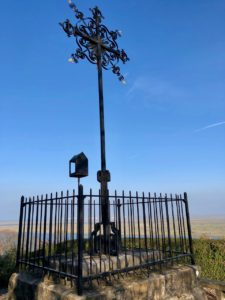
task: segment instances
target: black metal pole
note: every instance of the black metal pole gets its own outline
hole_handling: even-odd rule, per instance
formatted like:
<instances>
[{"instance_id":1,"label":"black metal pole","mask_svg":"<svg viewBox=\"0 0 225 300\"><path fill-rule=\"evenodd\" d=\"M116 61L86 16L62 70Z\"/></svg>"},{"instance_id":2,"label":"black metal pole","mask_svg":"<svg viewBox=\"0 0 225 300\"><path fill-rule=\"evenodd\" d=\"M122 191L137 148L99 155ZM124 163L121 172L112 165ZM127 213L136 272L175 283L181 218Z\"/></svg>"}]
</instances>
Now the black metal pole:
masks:
<instances>
[{"instance_id":1,"label":"black metal pole","mask_svg":"<svg viewBox=\"0 0 225 300\"><path fill-rule=\"evenodd\" d=\"M100 131L101 153L101 168L100 175L98 172L98 180L100 181L101 191L101 216L102 218L104 242L103 241L104 248L104 252L107 253L109 244L110 227L109 222L110 224L110 210L108 194L108 182L110 179L109 171L106 170L106 161L105 140L105 136L104 115L104 111L103 88L102 66L101 59L101 47L98 42L97 51L97 59L98 77L98 81L99 103L99 107L100 127ZM98 29L98 23L97 26Z\"/></svg>"},{"instance_id":2,"label":"black metal pole","mask_svg":"<svg viewBox=\"0 0 225 300\"><path fill-rule=\"evenodd\" d=\"M103 173L106 169L106 163L105 144L105 135L104 116L104 111L103 92L103 80L102 75L101 56L101 49L99 45L98 46L98 55L97 59L98 77L98 83L99 101L99 109L100 115L99 113L100 121L100 132L101 150L101 171L103 171Z\"/></svg>"},{"instance_id":3,"label":"black metal pole","mask_svg":"<svg viewBox=\"0 0 225 300\"><path fill-rule=\"evenodd\" d=\"M83 271L82 267L83 261L83 252L84 232L84 203L83 186L81 185L79 185L78 196L78 201L77 220L77 230L78 250L78 272L77 285L78 295L82 295L83 289Z\"/></svg>"}]
</instances>

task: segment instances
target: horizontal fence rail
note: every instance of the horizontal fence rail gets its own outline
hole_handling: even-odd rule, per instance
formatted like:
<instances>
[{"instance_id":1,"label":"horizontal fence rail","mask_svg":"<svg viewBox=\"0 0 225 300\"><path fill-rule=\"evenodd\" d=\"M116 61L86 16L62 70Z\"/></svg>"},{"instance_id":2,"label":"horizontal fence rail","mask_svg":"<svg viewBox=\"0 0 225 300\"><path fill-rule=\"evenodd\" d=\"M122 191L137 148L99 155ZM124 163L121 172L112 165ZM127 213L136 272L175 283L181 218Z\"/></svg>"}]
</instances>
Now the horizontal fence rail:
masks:
<instances>
[{"instance_id":1,"label":"horizontal fence rail","mask_svg":"<svg viewBox=\"0 0 225 300\"><path fill-rule=\"evenodd\" d=\"M30 271L39 270L57 275L61 277L66 277L77 282L78 294L82 294L82 288L83 282L118 274L127 273L134 270L149 271L156 265L161 265L170 262L176 263L181 261L194 263L188 206L187 195L164 196L153 194L126 194L117 195L117 192L109 196L110 206L110 218L112 243L109 239L109 253L105 255L102 245L101 204L101 195L90 193L84 195L81 184L77 192L63 194L63 192L39 197L27 198L21 197L21 203L17 255L17 266L21 269L25 269Z\"/></svg>"}]
</instances>

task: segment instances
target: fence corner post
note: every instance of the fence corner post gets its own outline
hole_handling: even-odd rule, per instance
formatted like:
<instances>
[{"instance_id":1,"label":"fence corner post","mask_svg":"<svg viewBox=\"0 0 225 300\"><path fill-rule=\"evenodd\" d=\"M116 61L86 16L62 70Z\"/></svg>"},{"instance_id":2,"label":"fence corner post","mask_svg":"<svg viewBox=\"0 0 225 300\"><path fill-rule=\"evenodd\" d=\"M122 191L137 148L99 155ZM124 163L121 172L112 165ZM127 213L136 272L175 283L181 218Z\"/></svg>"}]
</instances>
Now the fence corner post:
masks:
<instances>
[{"instance_id":1,"label":"fence corner post","mask_svg":"<svg viewBox=\"0 0 225 300\"><path fill-rule=\"evenodd\" d=\"M191 256L191 262L194 266L195 265L195 261L194 257L193 246L192 239L191 228L190 217L188 203L187 193L185 191L184 195L184 199L186 215L187 223L188 237L189 241L189 245Z\"/></svg>"},{"instance_id":2,"label":"fence corner post","mask_svg":"<svg viewBox=\"0 0 225 300\"><path fill-rule=\"evenodd\" d=\"M20 256L21 244L22 230L23 214L24 200L24 196L21 196L20 209L19 223L18 234L17 248L16 263L16 270L19 271L19 262Z\"/></svg>"},{"instance_id":3,"label":"fence corner post","mask_svg":"<svg viewBox=\"0 0 225 300\"><path fill-rule=\"evenodd\" d=\"M85 198L83 194L83 187L80 183L78 190L78 201L77 220L77 230L78 250L78 271L77 275L78 275L77 283L77 287L78 295L81 296L83 292L83 265L82 267L83 261L83 253L84 233L84 198Z\"/></svg>"}]
</instances>

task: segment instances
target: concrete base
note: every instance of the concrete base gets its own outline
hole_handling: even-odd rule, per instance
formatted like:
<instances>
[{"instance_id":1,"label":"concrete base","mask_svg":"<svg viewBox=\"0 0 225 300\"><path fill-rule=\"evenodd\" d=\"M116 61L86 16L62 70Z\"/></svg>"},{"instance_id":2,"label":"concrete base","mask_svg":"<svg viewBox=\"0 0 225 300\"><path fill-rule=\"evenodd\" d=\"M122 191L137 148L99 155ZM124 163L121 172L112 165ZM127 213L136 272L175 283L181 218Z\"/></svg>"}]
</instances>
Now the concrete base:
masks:
<instances>
[{"instance_id":1,"label":"concrete base","mask_svg":"<svg viewBox=\"0 0 225 300\"><path fill-rule=\"evenodd\" d=\"M152 273L147 277L135 274L129 275L119 279L113 278L112 285L108 285L102 280L99 285L94 281L92 287L84 287L83 296L77 296L76 288L72 288L68 285L66 285L61 282L57 282L51 279L46 276L43 278L37 275L28 273L15 273L11 276L9 284L9 300L83 300L130 300L134 299L165 300L207 300L206 295L198 283L196 268L189 266L176 266Z\"/></svg>"},{"instance_id":2,"label":"concrete base","mask_svg":"<svg viewBox=\"0 0 225 300\"><path fill-rule=\"evenodd\" d=\"M117 256L110 256L102 254L100 259L99 255L93 256L88 255L84 255L82 264L83 276L95 275L103 272L107 272L111 270L120 269L130 267L151 261L162 260L161 256L159 251L150 252L146 253L145 251L141 250L135 250L134 252L128 250L126 254L122 253ZM73 262L70 258L65 259L65 257L61 257L60 261L57 259L51 259L49 263L50 268L59 271L63 271L72 274L77 274L78 264L77 258L75 258Z\"/></svg>"}]
</instances>

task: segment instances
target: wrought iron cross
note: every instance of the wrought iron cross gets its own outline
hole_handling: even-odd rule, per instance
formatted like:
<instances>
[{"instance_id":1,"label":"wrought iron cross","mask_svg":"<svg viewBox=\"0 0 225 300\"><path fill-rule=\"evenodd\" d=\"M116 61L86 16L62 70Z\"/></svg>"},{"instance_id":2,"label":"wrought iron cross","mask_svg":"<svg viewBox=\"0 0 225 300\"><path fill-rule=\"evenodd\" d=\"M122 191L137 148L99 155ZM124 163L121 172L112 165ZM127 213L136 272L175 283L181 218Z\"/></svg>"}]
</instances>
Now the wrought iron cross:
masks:
<instances>
[{"instance_id":1,"label":"wrought iron cross","mask_svg":"<svg viewBox=\"0 0 225 300\"><path fill-rule=\"evenodd\" d=\"M119 61L126 63L129 59L124 50L119 50L116 40L121 34L121 32L117 30L113 31L109 31L107 27L102 24L103 15L97 6L91 9L92 17L84 17L84 14L78 10L74 3L70 0L68 0L69 5L74 12L75 16L78 20L77 24L74 27L68 19L64 22L60 24L68 36L69 37L73 36L76 38L76 42L78 46L77 50L71 56L69 61L77 63L79 59L83 59L87 58L89 62L97 65L98 73L99 108L100 114L100 130L101 152L101 169L97 174L97 178L101 186L101 206L104 241L103 240L105 253L108 252L107 248L111 242L109 241L111 228L110 227L110 205L108 195L108 183L110 180L110 173L106 168L105 139L104 116L103 87L102 72L102 68L107 70L111 68L113 73L117 75L120 81L124 82L125 80L120 71L120 69L117 65Z\"/></svg>"}]
</instances>

